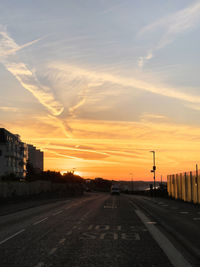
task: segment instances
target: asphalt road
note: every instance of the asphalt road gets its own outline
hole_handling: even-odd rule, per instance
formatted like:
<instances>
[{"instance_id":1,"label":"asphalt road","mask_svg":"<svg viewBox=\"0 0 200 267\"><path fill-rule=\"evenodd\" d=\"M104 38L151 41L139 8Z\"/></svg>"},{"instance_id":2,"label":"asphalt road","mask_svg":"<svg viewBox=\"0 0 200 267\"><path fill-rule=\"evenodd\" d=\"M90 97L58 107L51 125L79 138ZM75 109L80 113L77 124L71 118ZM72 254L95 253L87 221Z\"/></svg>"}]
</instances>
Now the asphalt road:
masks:
<instances>
[{"instance_id":1,"label":"asphalt road","mask_svg":"<svg viewBox=\"0 0 200 267\"><path fill-rule=\"evenodd\" d=\"M55 202L40 206L30 208L6 215L0 216L0 266L31 266L35 267L50 266L78 266L82 267L99 266L119 267L140 266L178 266L182 267L187 266L199 266L197 256L188 251L182 239L177 241L173 233L174 222L171 218L171 214L181 218L175 225L176 226L184 220L188 213L177 213L174 207L173 201L165 200L167 204L157 199L156 200L148 198L126 195L112 196L108 194L91 194L81 198ZM188 220L186 228L190 227L190 221L195 227L199 227L200 221L196 220ZM172 222L167 229L161 222L165 222L168 216ZM198 243L192 245L198 248ZM193 218L198 218L196 214ZM173 207L169 206L171 202Z\"/></svg>"}]
</instances>

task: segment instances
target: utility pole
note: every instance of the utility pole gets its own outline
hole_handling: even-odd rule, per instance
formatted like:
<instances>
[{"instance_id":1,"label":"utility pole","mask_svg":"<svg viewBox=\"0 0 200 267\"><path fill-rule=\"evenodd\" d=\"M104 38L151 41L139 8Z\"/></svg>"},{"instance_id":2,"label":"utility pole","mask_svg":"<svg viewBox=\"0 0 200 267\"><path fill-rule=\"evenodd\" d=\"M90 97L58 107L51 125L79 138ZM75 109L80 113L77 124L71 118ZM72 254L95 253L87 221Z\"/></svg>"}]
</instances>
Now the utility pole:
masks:
<instances>
[{"instance_id":1,"label":"utility pole","mask_svg":"<svg viewBox=\"0 0 200 267\"><path fill-rule=\"evenodd\" d=\"M153 175L154 183L154 196L155 194L155 173L156 169L155 160L155 151L151 151L149 152L153 153L153 167L151 171L152 173L153 171L154 177Z\"/></svg>"},{"instance_id":2,"label":"utility pole","mask_svg":"<svg viewBox=\"0 0 200 267\"><path fill-rule=\"evenodd\" d=\"M198 186L198 164L196 164L196 177L195 181L196 179L195 183L197 188L197 203L199 203L199 194L198 189L199 191Z\"/></svg>"},{"instance_id":3,"label":"utility pole","mask_svg":"<svg viewBox=\"0 0 200 267\"><path fill-rule=\"evenodd\" d=\"M130 173L131 177L131 192L133 195L133 173Z\"/></svg>"}]
</instances>

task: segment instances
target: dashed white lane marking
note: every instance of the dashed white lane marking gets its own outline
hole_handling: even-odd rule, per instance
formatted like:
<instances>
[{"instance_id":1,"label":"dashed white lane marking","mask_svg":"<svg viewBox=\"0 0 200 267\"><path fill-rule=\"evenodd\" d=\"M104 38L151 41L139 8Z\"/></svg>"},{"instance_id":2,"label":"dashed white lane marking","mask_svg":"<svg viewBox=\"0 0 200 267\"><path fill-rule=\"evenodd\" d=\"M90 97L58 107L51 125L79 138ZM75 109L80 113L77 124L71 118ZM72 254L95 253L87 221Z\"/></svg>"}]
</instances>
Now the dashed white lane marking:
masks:
<instances>
[{"instance_id":1,"label":"dashed white lane marking","mask_svg":"<svg viewBox=\"0 0 200 267\"><path fill-rule=\"evenodd\" d=\"M52 214L54 216L55 216L63 212L63 210L61 210L57 212Z\"/></svg>"},{"instance_id":2,"label":"dashed white lane marking","mask_svg":"<svg viewBox=\"0 0 200 267\"><path fill-rule=\"evenodd\" d=\"M195 221L200 220L200 217L196 218L193 218L193 220L197 220Z\"/></svg>"},{"instance_id":3,"label":"dashed white lane marking","mask_svg":"<svg viewBox=\"0 0 200 267\"><path fill-rule=\"evenodd\" d=\"M36 225L48 219L48 217L47 217L43 219L41 219L41 220L34 223L32 224L35 225Z\"/></svg>"},{"instance_id":4,"label":"dashed white lane marking","mask_svg":"<svg viewBox=\"0 0 200 267\"><path fill-rule=\"evenodd\" d=\"M68 235L68 236L72 234L72 230L69 231L65 234Z\"/></svg>"},{"instance_id":5,"label":"dashed white lane marking","mask_svg":"<svg viewBox=\"0 0 200 267\"><path fill-rule=\"evenodd\" d=\"M102 233L100 236L100 240L101 238L103 240L105 237L106 233Z\"/></svg>"},{"instance_id":6,"label":"dashed white lane marking","mask_svg":"<svg viewBox=\"0 0 200 267\"><path fill-rule=\"evenodd\" d=\"M150 221L148 217L140 210L138 208L133 202L132 204L135 209L135 212L147 228L149 232L150 232L152 236L156 241L165 253L169 259L173 266L180 267L186 266L188 267L192 267L192 266L183 256L169 240L154 224L148 224L149 220Z\"/></svg>"},{"instance_id":7,"label":"dashed white lane marking","mask_svg":"<svg viewBox=\"0 0 200 267\"><path fill-rule=\"evenodd\" d=\"M0 242L0 245L11 239L16 236L25 231L25 229L23 229L21 230L16 233L5 239Z\"/></svg>"},{"instance_id":8,"label":"dashed white lane marking","mask_svg":"<svg viewBox=\"0 0 200 267\"><path fill-rule=\"evenodd\" d=\"M45 264L43 262L39 262L35 267L41 267Z\"/></svg>"},{"instance_id":9,"label":"dashed white lane marking","mask_svg":"<svg viewBox=\"0 0 200 267\"><path fill-rule=\"evenodd\" d=\"M60 240L59 243L59 244L63 244L64 243L66 239L64 238Z\"/></svg>"},{"instance_id":10,"label":"dashed white lane marking","mask_svg":"<svg viewBox=\"0 0 200 267\"><path fill-rule=\"evenodd\" d=\"M188 214L190 212L184 211L178 213L182 214Z\"/></svg>"},{"instance_id":11,"label":"dashed white lane marking","mask_svg":"<svg viewBox=\"0 0 200 267\"><path fill-rule=\"evenodd\" d=\"M90 225L88 228L88 230L91 230L93 227L93 225Z\"/></svg>"},{"instance_id":12,"label":"dashed white lane marking","mask_svg":"<svg viewBox=\"0 0 200 267\"><path fill-rule=\"evenodd\" d=\"M118 233L114 233L113 236L114 240L117 240L118 238Z\"/></svg>"},{"instance_id":13,"label":"dashed white lane marking","mask_svg":"<svg viewBox=\"0 0 200 267\"><path fill-rule=\"evenodd\" d=\"M49 255L51 255L55 253L57 249L56 246L54 249L53 247L49 253Z\"/></svg>"}]
</instances>

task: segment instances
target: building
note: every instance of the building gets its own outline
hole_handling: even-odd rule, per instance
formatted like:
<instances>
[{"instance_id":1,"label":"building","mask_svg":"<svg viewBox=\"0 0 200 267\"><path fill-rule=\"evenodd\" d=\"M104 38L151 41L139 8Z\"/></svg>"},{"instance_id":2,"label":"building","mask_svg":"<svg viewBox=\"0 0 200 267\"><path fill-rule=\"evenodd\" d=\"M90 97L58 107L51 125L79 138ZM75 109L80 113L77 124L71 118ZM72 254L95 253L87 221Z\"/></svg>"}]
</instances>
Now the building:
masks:
<instances>
[{"instance_id":1,"label":"building","mask_svg":"<svg viewBox=\"0 0 200 267\"><path fill-rule=\"evenodd\" d=\"M4 175L14 174L15 175L20 178L25 178L26 174L26 168L28 156L28 150L27 145L20 140L20 136L15 134L10 133L10 132L3 128L0 128L0 177Z\"/></svg>"},{"instance_id":2,"label":"building","mask_svg":"<svg viewBox=\"0 0 200 267\"><path fill-rule=\"evenodd\" d=\"M28 144L28 164L30 164L33 169L35 173L39 173L43 171L43 152L38 149L36 149L36 147L32 145Z\"/></svg>"}]
</instances>

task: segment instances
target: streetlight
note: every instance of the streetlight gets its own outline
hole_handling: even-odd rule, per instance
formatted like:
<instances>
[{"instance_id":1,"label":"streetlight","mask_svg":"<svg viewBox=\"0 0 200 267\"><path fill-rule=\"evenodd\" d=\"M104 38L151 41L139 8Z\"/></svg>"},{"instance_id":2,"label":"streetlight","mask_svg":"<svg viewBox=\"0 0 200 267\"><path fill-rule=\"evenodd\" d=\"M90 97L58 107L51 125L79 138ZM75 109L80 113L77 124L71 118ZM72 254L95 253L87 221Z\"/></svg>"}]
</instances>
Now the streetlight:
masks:
<instances>
[{"instance_id":1,"label":"streetlight","mask_svg":"<svg viewBox=\"0 0 200 267\"><path fill-rule=\"evenodd\" d=\"M154 173L154 178L153 176L154 180L154 193L155 191L155 173L156 169L155 160L155 151L151 151L149 152L153 153L153 169L150 171Z\"/></svg>"},{"instance_id":2,"label":"streetlight","mask_svg":"<svg viewBox=\"0 0 200 267\"><path fill-rule=\"evenodd\" d=\"M73 168L72 170L72 174L74 174L74 173L76 169L77 168Z\"/></svg>"},{"instance_id":3,"label":"streetlight","mask_svg":"<svg viewBox=\"0 0 200 267\"><path fill-rule=\"evenodd\" d=\"M133 173L130 173L131 177L131 191L133 195Z\"/></svg>"}]
</instances>

